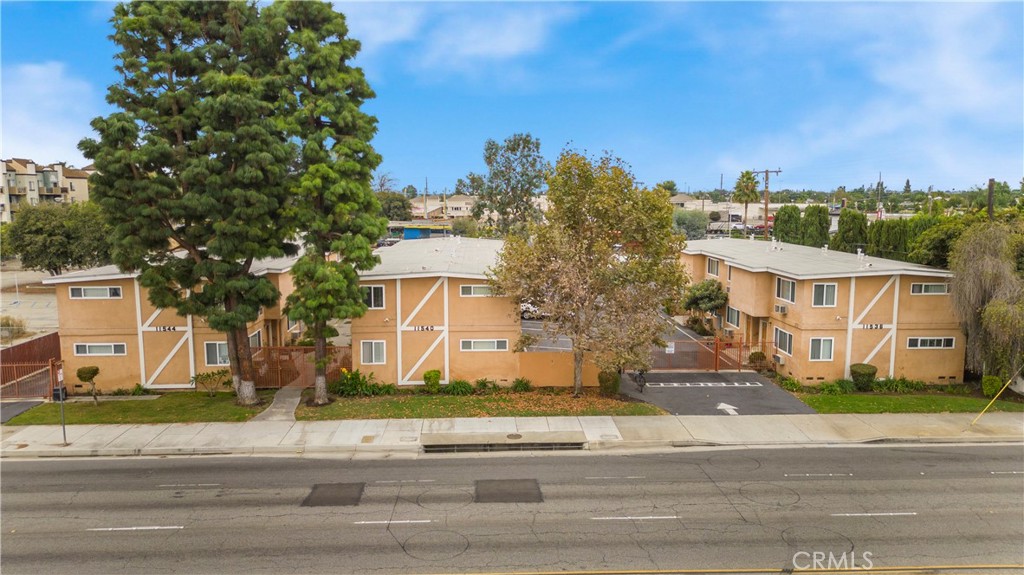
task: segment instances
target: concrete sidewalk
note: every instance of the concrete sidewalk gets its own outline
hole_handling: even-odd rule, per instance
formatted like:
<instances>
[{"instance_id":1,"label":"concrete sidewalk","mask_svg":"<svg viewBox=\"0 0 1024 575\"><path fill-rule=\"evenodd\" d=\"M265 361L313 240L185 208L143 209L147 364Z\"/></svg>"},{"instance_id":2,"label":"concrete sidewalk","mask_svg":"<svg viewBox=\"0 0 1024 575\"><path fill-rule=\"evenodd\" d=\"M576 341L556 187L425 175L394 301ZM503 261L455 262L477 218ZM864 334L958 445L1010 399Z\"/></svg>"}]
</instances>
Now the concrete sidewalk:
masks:
<instances>
[{"instance_id":1,"label":"concrete sidewalk","mask_svg":"<svg viewBox=\"0 0 1024 575\"><path fill-rule=\"evenodd\" d=\"M0 452L5 459L47 457L200 455L204 454L346 456L361 454L414 457L424 452L424 447L461 446L488 444L501 449L528 444L576 444L584 450L603 451L638 449L667 449L692 446L778 446L845 445L879 442L983 443L1024 442L1024 413L987 413L974 427L968 427L975 414L927 414L708 416L658 416L416 419L402 420L353 420L310 422L278 421L251 421L243 423L150 424L126 425L75 425L67 427L68 446L63 446L60 426L5 427Z\"/></svg>"}]
</instances>

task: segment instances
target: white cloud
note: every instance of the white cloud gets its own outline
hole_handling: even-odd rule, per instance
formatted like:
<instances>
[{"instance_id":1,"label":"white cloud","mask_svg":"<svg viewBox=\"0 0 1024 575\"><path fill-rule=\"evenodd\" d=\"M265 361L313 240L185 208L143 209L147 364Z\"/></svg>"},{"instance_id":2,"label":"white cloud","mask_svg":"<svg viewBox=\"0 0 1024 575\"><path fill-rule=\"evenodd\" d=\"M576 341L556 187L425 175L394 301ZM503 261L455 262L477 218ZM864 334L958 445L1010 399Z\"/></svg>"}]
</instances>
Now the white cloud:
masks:
<instances>
[{"instance_id":1,"label":"white cloud","mask_svg":"<svg viewBox=\"0 0 1024 575\"><path fill-rule=\"evenodd\" d=\"M1024 122L1024 82L1018 54L1013 56L1012 24L1002 11L1007 6L967 4L917 5L829 5L815 8L802 4L784 6L776 12L777 43L839 54L869 80L860 102L845 107L829 102L812 102L801 120L791 127L738 147L719 157L718 165L723 169L749 163L780 165L811 180L850 183L876 176L879 169L902 182L904 177L925 185L929 180L963 188L991 177L1017 181L1022 171L1021 127Z\"/></svg>"},{"instance_id":2,"label":"white cloud","mask_svg":"<svg viewBox=\"0 0 1024 575\"><path fill-rule=\"evenodd\" d=\"M419 4L378 3L346 2L336 4L336 8L344 14L350 31L350 36L360 41L362 46L361 54L365 56L373 56L390 45L415 40L419 35L428 15L427 5Z\"/></svg>"},{"instance_id":3,"label":"white cloud","mask_svg":"<svg viewBox=\"0 0 1024 575\"><path fill-rule=\"evenodd\" d=\"M30 63L5 66L3 71L2 92L3 101L0 158L20 157L33 159L41 163L64 161L80 167L88 163L77 149L78 142L84 137L94 135L89 123L100 112L94 87L88 82L71 74L63 62L50 61L42 63Z\"/></svg>"}]
</instances>

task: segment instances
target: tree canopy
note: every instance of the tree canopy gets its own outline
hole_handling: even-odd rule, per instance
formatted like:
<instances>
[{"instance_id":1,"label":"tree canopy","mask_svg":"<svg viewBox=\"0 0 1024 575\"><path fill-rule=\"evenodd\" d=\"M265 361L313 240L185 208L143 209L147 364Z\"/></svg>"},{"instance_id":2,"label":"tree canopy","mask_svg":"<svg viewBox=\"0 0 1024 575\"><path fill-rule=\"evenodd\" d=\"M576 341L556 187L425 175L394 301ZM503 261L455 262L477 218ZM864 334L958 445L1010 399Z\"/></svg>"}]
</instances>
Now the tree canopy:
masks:
<instances>
[{"instance_id":1,"label":"tree canopy","mask_svg":"<svg viewBox=\"0 0 1024 575\"><path fill-rule=\"evenodd\" d=\"M801 231L800 227L801 213L799 208L794 205L785 205L780 208L775 215L773 227L773 236L779 241L788 243L797 244L801 244Z\"/></svg>"},{"instance_id":2,"label":"tree canopy","mask_svg":"<svg viewBox=\"0 0 1024 575\"><path fill-rule=\"evenodd\" d=\"M752 171L748 170L742 172L735 183L732 199L733 202L742 203L744 206L743 224L745 229L747 225L747 213L749 203L758 201L762 198L758 190L758 178Z\"/></svg>"},{"instance_id":3,"label":"tree canopy","mask_svg":"<svg viewBox=\"0 0 1024 575\"><path fill-rule=\"evenodd\" d=\"M831 219L827 207L820 205L813 205L805 208L801 221L801 244L813 247L821 247L829 242L829 231L831 224Z\"/></svg>"},{"instance_id":4,"label":"tree canopy","mask_svg":"<svg viewBox=\"0 0 1024 575\"><path fill-rule=\"evenodd\" d=\"M405 194L394 192L377 192L376 197L386 218L392 221L408 221L412 219L412 205L410 200Z\"/></svg>"},{"instance_id":5,"label":"tree canopy","mask_svg":"<svg viewBox=\"0 0 1024 575\"><path fill-rule=\"evenodd\" d=\"M622 160L609 155L593 160L576 151L563 151L548 181L550 206L544 222L530 224L527 235L509 235L491 279L498 293L536 306L544 318L544 332L551 337L562 335L570 339L574 357L574 387L577 395L581 392L584 353L591 353L600 369L649 366L651 346L664 330L663 308L679 301L686 276L677 259L683 239L672 232L672 209L667 191L641 189Z\"/></svg>"},{"instance_id":6,"label":"tree canopy","mask_svg":"<svg viewBox=\"0 0 1024 575\"><path fill-rule=\"evenodd\" d=\"M849 208L843 208L840 212L837 231L832 237L830 243L830 249L850 253L856 253L858 249L865 253L868 242L868 228L866 216L862 213Z\"/></svg>"},{"instance_id":7,"label":"tree canopy","mask_svg":"<svg viewBox=\"0 0 1024 575\"><path fill-rule=\"evenodd\" d=\"M502 144L490 139L484 145L484 160L488 170L487 175L468 174L468 193L472 193L478 197L473 209L473 215L477 218L486 217L488 223L495 226L501 235L539 219L540 214L532 199L542 191L550 166L540 153L540 141L526 132L509 136Z\"/></svg>"},{"instance_id":8,"label":"tree canopy","mask_svg":"<svg viewBox=\"0 0 1024 575\"><path fill-rule=\"evenodd\" d=\"M699 210L684 210L676 209L673 215L674 225L675 230L684 234L686 239L691 240L705 239L709 220L707 213Z\"/></svg>"},{"instance_id":9,"label":"tree canopy","mask_svg":"<svg viewBox=\"0 0 1024 575\"><path fill-rule=\"evenodd\" d=\"M5 257L18 256L23 267L58 275L70 269L92 267L111 263L110 226L98 205L90 202L71 204L46 202L35 205L26 205L12 222L4 225L3 250Z\"/></svg>"}]
</instances>

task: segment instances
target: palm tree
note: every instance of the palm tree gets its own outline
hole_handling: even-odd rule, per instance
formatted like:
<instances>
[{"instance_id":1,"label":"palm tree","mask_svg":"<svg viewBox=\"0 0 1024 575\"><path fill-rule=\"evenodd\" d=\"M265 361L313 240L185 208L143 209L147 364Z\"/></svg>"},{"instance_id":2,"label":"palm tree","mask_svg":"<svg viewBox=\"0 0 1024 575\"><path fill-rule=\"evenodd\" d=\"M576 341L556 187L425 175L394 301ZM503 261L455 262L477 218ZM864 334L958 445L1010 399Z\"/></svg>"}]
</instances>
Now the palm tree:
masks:
<instances>
[{"instance_id":1,"label":"palm tree","mask_svg":"<svg viewBox=\"0 0 1024 575\"><path fill-rule=\"evenodd\" d=\"M743 219L744 233L746 233L747 227L747 212L749 203L759 201L761 197L758 191L758 180L752 171L747 170L742 172L736 182L732 199L735 202L742 202L744 206L744 215Z\"/></svg>"}]
</instances>

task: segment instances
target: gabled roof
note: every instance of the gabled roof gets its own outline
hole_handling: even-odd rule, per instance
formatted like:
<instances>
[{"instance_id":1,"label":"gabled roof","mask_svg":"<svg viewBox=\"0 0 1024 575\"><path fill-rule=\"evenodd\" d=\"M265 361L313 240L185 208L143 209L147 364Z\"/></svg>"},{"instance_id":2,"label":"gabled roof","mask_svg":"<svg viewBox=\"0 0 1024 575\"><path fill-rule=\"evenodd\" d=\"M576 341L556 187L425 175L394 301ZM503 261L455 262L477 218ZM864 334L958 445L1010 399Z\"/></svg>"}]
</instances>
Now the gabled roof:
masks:
<instances>
[{"instance_id":1,"label":"gabled roof","mask_svg":"<svg viewBox=\"0 0 1024 575\"><path fill-rule=\"evenodd\" d=\"M448 276L485 279L489 269L496 265L499 254L505 243L501 240L457 237L404 240L394 245L379 248L374 252L381 257L381 263L372 269L359 273L362 279L390 279L412 277Z\"/></svg>"},{"instance_id":2,"label":"gabled roof","mask_svg":"<svg viewBox=\"0 0 1024 575\"><path fill-rule=\"evenodd\" d=\"M891 275L911 275L947 278L954 276L951 272L938 268L905 262L779 242L769 242L741 239L710 239L688 241L683 254L703 255L720 259L729 264L752 272L767 272L798 279L807 279Z\"/></svg>"}]
</instances>

